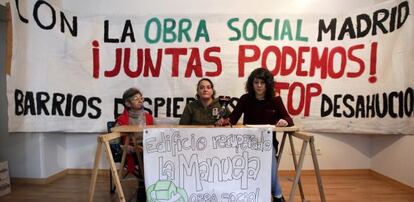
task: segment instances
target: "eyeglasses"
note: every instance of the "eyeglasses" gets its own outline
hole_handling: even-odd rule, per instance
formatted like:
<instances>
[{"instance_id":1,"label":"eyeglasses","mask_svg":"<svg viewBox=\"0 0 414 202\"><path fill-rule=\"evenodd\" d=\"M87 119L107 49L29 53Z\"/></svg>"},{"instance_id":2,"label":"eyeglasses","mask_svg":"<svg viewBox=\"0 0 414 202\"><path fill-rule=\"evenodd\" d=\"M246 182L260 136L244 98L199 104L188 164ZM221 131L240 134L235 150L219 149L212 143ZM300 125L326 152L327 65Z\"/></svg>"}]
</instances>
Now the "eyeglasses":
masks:
<instances>
[{"instance_id":1,"label":"eyeglasses","mask_svg":"<svg viewBox=\"0 0 414 202\"><path fill-rule=\"evenodd\" d=\"M144 101L144 97L139 96L135 96L130 99L131 102L138 101Z\"/></svg>"}]
</instances>

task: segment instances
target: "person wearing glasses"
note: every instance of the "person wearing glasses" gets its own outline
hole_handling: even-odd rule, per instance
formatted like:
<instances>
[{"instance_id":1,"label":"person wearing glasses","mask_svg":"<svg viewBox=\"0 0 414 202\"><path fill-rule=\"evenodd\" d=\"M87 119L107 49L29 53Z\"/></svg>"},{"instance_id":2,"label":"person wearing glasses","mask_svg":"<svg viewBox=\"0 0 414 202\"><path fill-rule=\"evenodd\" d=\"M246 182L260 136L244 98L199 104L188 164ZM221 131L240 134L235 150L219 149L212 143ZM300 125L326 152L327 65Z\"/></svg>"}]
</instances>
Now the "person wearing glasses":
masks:
<instances>
[{"instance_id":1,"label":"person wearing glasses","mask_svg":"<svg viewBox=\"0 0 414 202\"><path fill-rule=\"evenodd\" d=\"M243 113L243 124L269 124L274 125L277 127L282 127L293 126L294 124L284 105L280 96L276 96L274 85L275 84L274 77L270 72L270 71L264 68L256 68L249 76L245 86L246 94L241 96L236 106L228 118L221 118L217 123L217 125L221 125L236 124ZM276 139L274 133L273 138L273 146L274 144L272 163L272 192L273 202L281 202L285 201L282 193L280 184L277 173L277 162L276 157L278 146L278 142Z\"/></svg>"},{"instance_id":2,"label":"person wearing glasses","mask_svg":"<svg viewBox=\"0 0 414 202\"><path fill-rule=\"evenodd\" d=\"M136 88L129 88L124 92L122 97L124 106L124 110L122 114L118 117L116 121L116 125L138 125L140 126L153 125L153 116L144 110L143 102L144 98L140 90ZM138 158L143 159L142 144L142 136L138 136L138 148L141 152L138 154L136 153L133 147L132 139L130 139L130 145L128 145L128 151L126 159L128 173L132 173L136 175L136 165L138 165ZM137 192L137 198L141 201L146 201L145 187L144 182L140 182L138 191ZM121 142L124 146L126 136L121 136Z\"/></svg>"},{"instance_id":3,"label":"person wearing glasses","mask_svg":"<svg viewBox=\"0 0 414 202\"><path fill-rule=\"evenodd\" d=\"M222 116L226 116L229 114L229 110L226 108L222 108L219 102L215 97L216 91L215 93L214 85L210 79L206 78L203 78L198 81L196 88L196 100L187 104L184 109L179 122L180 125L211 125L215 124L218 119Z\"/></svg>"},{"instance_id":4,"label":"person wearing glasses","mask_svg":"<svg viewBox=\"0 0 414 202\"><path fill-rule=\"evenodd\" d=\"M124 92L122 97L124 106L125 107L123 112L117 119L117 125L138 125L142 126L149 125L153 125L153 116L146 111L145 112L143 104L144 98L142 95L141 91L136 88L129 88Z\"/></svg>"}]
</instances>

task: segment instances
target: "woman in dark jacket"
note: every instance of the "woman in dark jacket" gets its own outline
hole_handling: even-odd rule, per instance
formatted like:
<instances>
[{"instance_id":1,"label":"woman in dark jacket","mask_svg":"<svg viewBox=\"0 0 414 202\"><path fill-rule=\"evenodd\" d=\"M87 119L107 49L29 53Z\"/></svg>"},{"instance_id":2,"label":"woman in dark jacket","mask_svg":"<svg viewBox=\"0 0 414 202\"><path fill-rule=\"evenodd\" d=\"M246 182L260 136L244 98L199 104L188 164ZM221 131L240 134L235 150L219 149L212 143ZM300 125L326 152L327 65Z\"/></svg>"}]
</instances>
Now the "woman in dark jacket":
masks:
<instances>
[{"instance_id":1,"label":"woman in dark jacket","mask_svg":"<svg viewBox=\"0 0 414 202\"><path fill-rule=\"evenodd\" d=\"M214 85L210 79L206 78L203 78L198 81L196 88L197 91L196 96L197 100L194 101L187 104L181 116L179 123L181 125L213 125L217 121L219 116L223 109L218 100L215 96L215 92ZM229 112L226 107L223 112L225 114L222 116L228 116Z\"/></svg>"},{"instance_id":2,"label":"woman in dark jacket","mask_svg":"<svg viewBox=\"0 0 414 202\"><path fill-rule=\"evenodd\" d=\"M235 108L227 119L221 119L216 123L219 125L236 124L241 116L244 113L243 124L270 124L279 127L293 126L294 124L284 105L280 96L275 96L274 84L275 84L273 76L266 68L256 68L249 76L245 88L247 93L241 96ZM275 148L273 151L272 168L272 194L274 202L284 201L279 180L277 174L277 164L276 155L278 146L278 142L273 134L273 140Z\"/></svg>"}]
</instances>

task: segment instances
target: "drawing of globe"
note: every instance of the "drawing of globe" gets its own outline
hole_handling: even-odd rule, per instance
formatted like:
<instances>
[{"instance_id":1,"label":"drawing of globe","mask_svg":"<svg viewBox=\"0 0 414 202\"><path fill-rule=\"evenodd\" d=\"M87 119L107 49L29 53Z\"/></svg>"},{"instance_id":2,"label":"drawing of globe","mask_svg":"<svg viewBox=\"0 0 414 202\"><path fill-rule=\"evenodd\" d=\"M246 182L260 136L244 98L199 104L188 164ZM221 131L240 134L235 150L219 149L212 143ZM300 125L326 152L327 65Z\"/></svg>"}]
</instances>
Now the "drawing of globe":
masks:
<instances>
[{"instance_id":1,"label":"drawing of globe","mask_svg":"<svg viewBox=\"0 0 414 202\"><path fill-rule=\"evenodd\" d=\"M156 183L149 186L146 191L147 197L147 201L154 202L187 202L188 196L187 198L187 194L185 190L181 188L176 186L172 181L164 180L160 180L156 182Z\"/></svg>"}]
</instances>

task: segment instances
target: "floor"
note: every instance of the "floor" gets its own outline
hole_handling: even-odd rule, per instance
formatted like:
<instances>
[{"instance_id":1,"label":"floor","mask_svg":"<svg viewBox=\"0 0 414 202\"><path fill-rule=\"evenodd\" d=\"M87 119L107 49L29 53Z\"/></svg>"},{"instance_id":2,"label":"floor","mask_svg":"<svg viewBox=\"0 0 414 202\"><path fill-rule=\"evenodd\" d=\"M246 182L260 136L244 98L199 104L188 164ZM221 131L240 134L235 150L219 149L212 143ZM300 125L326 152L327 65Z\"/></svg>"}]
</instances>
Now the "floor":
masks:
<instances>
[{"instance_id":1,"label":"floor","mask_svg":"<svg viewBox=\"0 0 414 202\"><path fill-rule=\"evenodd\" d=\"M379 201L384 202L414 202L414 188L409 188L397 185L374 175L360 174L350 175L332 174L322 176L323 185L327 201L332 202L375 202ZM12 183L12 193L4 196L0 197L0 202L18 202L22 201L39 202L53 202L57 201L61 202L87 201L89 189L90 179L90 175L66 175L66 176L51 183L46 185L40 185L16 183ZM101 202L118 201L117 194L111 194L109 191L109 177L104 175L98 175L94 201ZM304 175L301 179L303 184L306 201L320 201L319 193L315 177L311 175ZM137 182L131 175L128 179L122 182L125 189L125 196L128 201L137 201L136 196L136 191ZM292 180L292 176L280 176L285 199L288 198ZM296 192L295 201L301 201L299 191Z\"/></svg>"}]
</instances>

